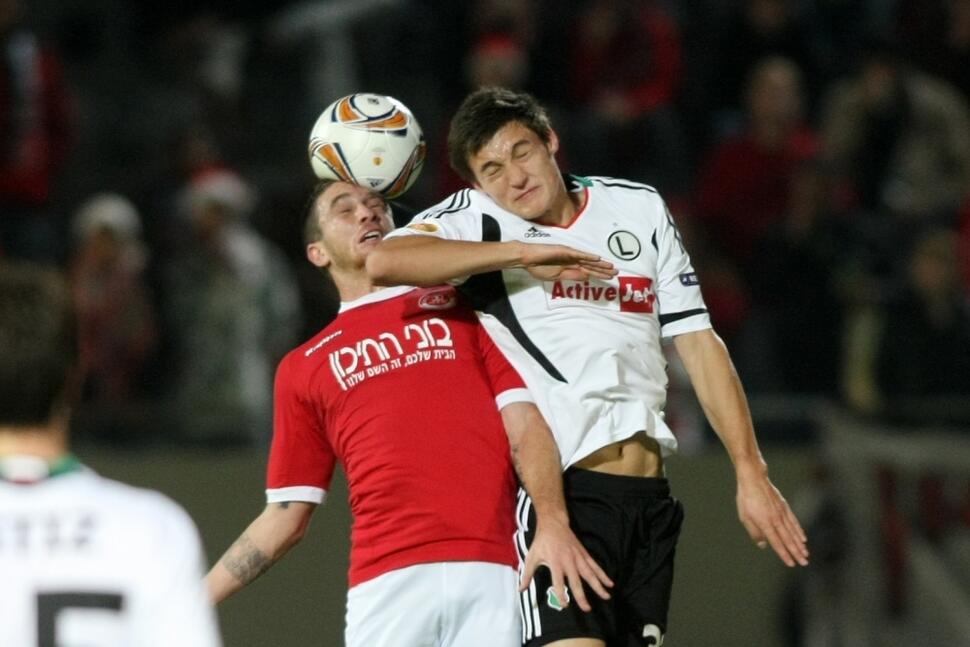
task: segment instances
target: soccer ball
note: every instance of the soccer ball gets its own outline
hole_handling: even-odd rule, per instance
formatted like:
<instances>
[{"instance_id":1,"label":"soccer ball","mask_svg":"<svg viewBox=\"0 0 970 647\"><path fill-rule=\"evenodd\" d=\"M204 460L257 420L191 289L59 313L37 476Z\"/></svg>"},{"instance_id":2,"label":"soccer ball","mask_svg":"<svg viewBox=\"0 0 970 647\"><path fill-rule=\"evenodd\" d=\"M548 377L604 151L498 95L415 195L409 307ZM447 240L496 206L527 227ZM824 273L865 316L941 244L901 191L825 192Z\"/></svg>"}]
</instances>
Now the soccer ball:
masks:
<instances>
[{"instance_id":1,"label":"soccer ball","mask_svg":"<svg viewBox=\"0 0 970 647\"><path fill-rule=\"evenodd\" d=\"M329 105L321 114L311 129L308 152L313 171L318 178L340 180L371 188L388 198L393 198L405 192L419 176L426 154L426 146L421 128L411 112L403 103L387 96L368 93L357 93L342 98Z\"/></svg>"}]
</instances>

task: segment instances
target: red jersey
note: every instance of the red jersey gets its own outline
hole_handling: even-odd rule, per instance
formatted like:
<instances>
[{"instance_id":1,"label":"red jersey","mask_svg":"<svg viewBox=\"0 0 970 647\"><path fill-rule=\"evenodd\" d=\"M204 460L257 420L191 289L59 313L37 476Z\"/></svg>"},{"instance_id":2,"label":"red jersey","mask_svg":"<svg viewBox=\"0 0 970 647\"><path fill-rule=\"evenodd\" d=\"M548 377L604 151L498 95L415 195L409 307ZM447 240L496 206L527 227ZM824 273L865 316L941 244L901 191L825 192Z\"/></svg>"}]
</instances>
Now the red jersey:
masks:
<instances>
[{"instance_id":1,"label":"red jersey","mask_svg":"<svg viewBox=\"0 0 970 647\"><path fill-rule=\"evenodd\" d=\"M483 561L516 566L513 544L515 479L508 444L499 409L510 402L531 400L522 380L493 343L470 308L459 302L453 287L388 288L343 305L337 318L314 338L289 353L280 363L275 382L274 433L268 465L268 502L295 501L322 503L338 459L345 468L353 517L349 581L350 587L391 570L421 563L444 561Z\"/></svg>"}]
</instances>

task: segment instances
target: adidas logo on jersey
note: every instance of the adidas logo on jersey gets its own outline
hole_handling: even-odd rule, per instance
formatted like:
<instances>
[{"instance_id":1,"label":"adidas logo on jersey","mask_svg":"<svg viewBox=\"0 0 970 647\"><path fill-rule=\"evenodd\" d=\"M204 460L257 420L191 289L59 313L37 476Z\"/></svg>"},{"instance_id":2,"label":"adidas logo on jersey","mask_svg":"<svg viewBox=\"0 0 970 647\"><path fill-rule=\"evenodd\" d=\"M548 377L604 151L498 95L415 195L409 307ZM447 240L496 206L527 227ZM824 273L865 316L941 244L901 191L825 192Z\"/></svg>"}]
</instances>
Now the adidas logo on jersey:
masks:
<instances>
[{"instance_id":1,"label":"adidas logo on jersey","mask_svg":"<svg viewBox=\"0 0 970 647\"><path fill-rule=\"evenodd\" d=\"M527 238L536 238L551 237L550 234L541 231L532 226L525 232L524 237Z\"/></svg>"},{"instance_id":2,"label":"adidas logo on jersey","mask_svg":"<svg viewBox=\"0 0 970 647\"><path fill-rule=\"evenodd\" d=\"M592 305L623 312L644 313L653 313L656 297L652 290L652 280L646 277L619 276L617 285L599 282L558 280L554 282L545 284L548 304L550 308L580 305Z\"/></svg>"}]
</instances>

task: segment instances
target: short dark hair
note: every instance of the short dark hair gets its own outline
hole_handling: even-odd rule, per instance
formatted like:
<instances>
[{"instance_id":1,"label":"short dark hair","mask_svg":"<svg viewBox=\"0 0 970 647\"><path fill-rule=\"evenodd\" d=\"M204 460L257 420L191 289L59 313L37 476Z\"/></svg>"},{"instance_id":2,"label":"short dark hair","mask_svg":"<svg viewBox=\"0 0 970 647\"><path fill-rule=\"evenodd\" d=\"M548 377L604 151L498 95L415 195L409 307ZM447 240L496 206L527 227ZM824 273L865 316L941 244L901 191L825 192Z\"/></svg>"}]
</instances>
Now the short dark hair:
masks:
<instances>
[{"instance_id":1,"label":"short dark hair","mask_svg":"<svg viewBox=\"0 0 970 647\"><path fill-rule=\"evenodd\" d=\"M316 207L316 203L319 197L331 186L339 180L324 179L317 182L312 189L305 208L303 232L303 241L305 247L320 240L322 236L322 231L320 225Z\"/></svg>"},{"instance_id":2,"label":"short dark hair","mask_svg":"<svg viewBox=\"0 0 970 647\"><path fill-rule=\"evenodd\" d=\"M452 167L467 182L475 182L474 174L468 163L468 157L477 154L493 136L508 123L516 121L536 133L544 143L549 143L552 131L550 121L544 107L530 94L497 87L483 87L466 97L451 121L448 139L449 160Z\"/></svg>"},{"instance_id":3,"label":"short dark hair","mask_svg":"<svg viewBox=\"0 0 970 647\"><path fill-rule=\"evenodd\" d=\"M54 269L26 263L0 262L0 426L29 427L49 424L59 407L69 403L78 363L77 325L70 291L62 274Z\"/></svg>"}]
</instances>

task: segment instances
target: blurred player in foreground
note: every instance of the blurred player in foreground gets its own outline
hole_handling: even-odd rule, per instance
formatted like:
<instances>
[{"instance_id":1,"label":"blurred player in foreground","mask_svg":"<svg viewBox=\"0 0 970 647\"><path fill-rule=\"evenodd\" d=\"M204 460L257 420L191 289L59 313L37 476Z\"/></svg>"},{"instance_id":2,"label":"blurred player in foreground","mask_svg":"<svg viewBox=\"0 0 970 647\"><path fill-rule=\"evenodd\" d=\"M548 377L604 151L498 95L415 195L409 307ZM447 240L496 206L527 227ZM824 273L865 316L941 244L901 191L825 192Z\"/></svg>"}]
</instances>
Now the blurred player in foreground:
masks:
<instances>
[{"instance_id":1,"label":"blurred player in foreground","mask_svg":"<svg viewBox=\"0 0 970 647\"><path fill-rule=\"evenodd\" d=\"M0 645L14 647L71 645L212 647L220 644L215 616L201 581L203 554L195 527L181 508L158 493L138 489L99 477L69 453L68 421L77 367L76 326L69 293L60 275L52 270L0 263L0 583Z\"/></svg>"},{"instance_id":2,"label":"blurred player in foreground","mask_svg":"<svg viewBox=\"0 0 970 647\"><path fill-rule=\"evenodd\" d=\"M393 227L389 206L378 193L346 182L322 181L313 192L305 229L306 255L312 264L329 272L343 300L335 321L284 358L277 371L274 406L274 432L268 468L267 506L212 569L206 578L214 601L221 601L254 580L303 537L314 509L324 501L337 460L343 464L349 487L353 524L345 636L349 647L403 647L421 645L502 647L520 644L514 528L515 471L531 495L539 526L521 578L528 583L539 564L548 567L555 590L565 606L564 578L577 593L582 591L581 578L602 598L612 584L571 532L565 510L558 455L553 438L520 378L451 287L377 289L364 272L366 257ZM580 608L590 608L585 596L576 595Z\"/></svg>"},{"instance_id":3,"label":"blurred player in foreground","mask_svg":"<svg viewBox=\"0 0 970 647\"><path fill-rule=\"evenodd\" d=\"M454 169L473 185L415 217L411 224L391 234L368 258L368 272L377 284L435 285L448 281L460 283L499 345L526 380L552 427L563 461L565 490L574 530L616 584L611 601L595 600L593 613L562 612L547 596L543 572L523 598L524 632L529 645L661 645L666 631L675 547L683 516L681 504L670 496L662 458L676 449L676 439L663 420L667 381L660 337L672 338L710 423L726 446L736 471L738 513L750 535L760 547L770 545L787 565L807 564L806 537L789 507L771 481L755 437L745 395L723 342L713 332L697 279L679 233L662 199L652 187L624 180L561 175L555 157L559 143L544 111L530 95L487 87L470 95L455 115L449 135L449 152ZM523 268L518 258L524 243L557 243L595 252L614 263L619 275L578 280ZM520 546L527 546L535 529L524 493L520 503Z\"/></svg>"}]
</instances>

